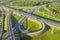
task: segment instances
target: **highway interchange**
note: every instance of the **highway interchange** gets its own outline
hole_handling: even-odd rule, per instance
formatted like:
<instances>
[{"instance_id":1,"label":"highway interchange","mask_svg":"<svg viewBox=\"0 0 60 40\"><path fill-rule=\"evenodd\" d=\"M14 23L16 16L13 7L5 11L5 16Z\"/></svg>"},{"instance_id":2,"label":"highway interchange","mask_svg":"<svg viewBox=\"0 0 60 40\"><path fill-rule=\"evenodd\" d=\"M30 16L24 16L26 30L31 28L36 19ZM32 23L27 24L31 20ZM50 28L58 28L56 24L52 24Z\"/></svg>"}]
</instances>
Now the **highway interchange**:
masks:
<instances>
[{"instance_id":1,"label":"highway interchange","mask_svg":"<svg viewBox=\"0 0 60 40\"><path fill-rule=\"evenodd\" d=\"M39 6L37 6L33 9L27 13L22 12L20 11L9 8L6 6L1 5L3 6L1 7L4 7L12 11L10 11L7 21L8 19L8 40L15 40L15 38L13 30L14 29L14 30L19 28L19 29L22 33L29 34L33 34L38 33L43 31L45 27L45 24L43 23L46 23L58 26L59 27L60 27L60 23L49 20L45 19L32 15L32 12L38 9L41 5ZM37 20L42 23L43 26L42 29L36 32L31 32L33 33L26 32L22 27L23 22L28 18L32 18ZM16 12L21 15L23 16L14 26L14 27L13 29L12 26L11 19L11 15L12 13L10 12ZM2 10L2 21L4 16L3 15L4 12ZM2 22L2 29L0 29L1 31L3 28L3 20ZM18 26L18 27L17 28L17 26ZM4 40L5 40L5 39L4 38Z\"/></svg>"}]
</instances>

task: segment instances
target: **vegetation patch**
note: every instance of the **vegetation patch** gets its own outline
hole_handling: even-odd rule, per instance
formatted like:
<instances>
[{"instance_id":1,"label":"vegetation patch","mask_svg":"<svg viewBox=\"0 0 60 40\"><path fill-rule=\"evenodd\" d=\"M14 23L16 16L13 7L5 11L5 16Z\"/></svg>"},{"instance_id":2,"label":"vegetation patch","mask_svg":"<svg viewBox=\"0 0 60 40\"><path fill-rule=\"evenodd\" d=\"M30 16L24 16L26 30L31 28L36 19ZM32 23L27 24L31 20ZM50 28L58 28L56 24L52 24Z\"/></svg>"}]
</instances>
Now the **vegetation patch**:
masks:
<instances>
[{"instance_id":1,"label":"vegetation patch","mask_svg":"<svg viewBox=\"0 0 60 40\"><path fill-rule=\"evenodd\" d=\"M35 7L31 6L27 6L23 7L24 6L20 7L22 6L9 6L9 8L15 9L26 13L33 9Z\"/></svg>"},{"instance_id":2,"label":"vegetation patch","mask_svg":"<svg viewBox=\"0 0 60 40\"><path fill-rule=\"evenodd\" d=\"M47 24L45 30L42 33L34 34L33 35L28 35L29 37L28 37L28 40L30 38L30 40L57 40L57 39L60 40L60 29L59 28L55 28L55 26L52 26L50 25L48 26ZM22 40L25 40L23 39L24 37L22 38ZM25 36L26 39L27 37ZM27 39L26 40L27 40Z\"/></svg>"},{"instance_id":3,"label":"vegetation patch","mask_svg":"<svg viewBox=\"0 0 60 40\"><path fill-rule=\"evenodd\" d=\"M38 21L34 19L30 18L27 18L29 19L25 19L27 20L23 22L23 28L27 31L31 31L29 32L40 30L42 28L42 24Z\"/></svg>"},{"instance_id":4,"label":"vegetation patch","mask_svg":"<svg viewBox=\"0 0 60 40\"><path fill-rule=\"evenodd\" d=\"M19 19L23 17L21 15L16 13L17 12L13 12L12 16L11 17L12 22L13 26L17 21L18 23L18 20L21 20Z\"/></svg>"},{"instance_id":5,"label":"vegetation patch","mask_svg":"<svg viewBox=\"0 0 60 40\"><path fill-rule=\"evenodd\" d=\"M43 12L38 11L40 10L36 10L33 12L33 16L34 15L41 18L48 19L53 21L60 22L60 19L59 19L48 14Z\"/></svg>"}]
</instances>

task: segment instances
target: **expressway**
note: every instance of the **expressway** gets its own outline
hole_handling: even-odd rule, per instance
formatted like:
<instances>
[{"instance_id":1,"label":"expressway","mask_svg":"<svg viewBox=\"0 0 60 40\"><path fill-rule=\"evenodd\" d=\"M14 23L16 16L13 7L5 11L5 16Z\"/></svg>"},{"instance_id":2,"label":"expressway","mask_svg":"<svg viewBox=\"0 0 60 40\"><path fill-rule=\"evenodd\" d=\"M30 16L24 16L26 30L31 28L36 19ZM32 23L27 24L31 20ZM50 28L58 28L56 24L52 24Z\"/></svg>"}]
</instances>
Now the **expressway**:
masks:
<instances>
[{"instance_id":1,"label":"expressway","mask_svg":"<svg viewBox=\"0 0 60 40\"><path fill-rule=\"evenodd\" d=\"M60 23L49 20L38 17L31 14L34 10L36 10L37 8L38 9L39 5L38 8L37 6L36 9L34 9L33 10L28 12L29 13L26 13L16 10L9 8L6 6L2 6L6 8L7 8L12 11L14 12L18 12L17 13L26 17L28 17L33 18L37 20L41 20L45 23L52 24L57 26L60 27ZM20 30L21 26L21 25L23 21L21 21L21 20L25 18L22 18L20 21L20 23L17 24L21 24L20 25L19 29L21 32L21 28ZM15 28L17 25L16 23Z\"/></svg>"},{"instance_id":2,"label":"expressway","mask_svg":"<svg viewBox=\"0 0 60 40\"><path fill-rule=\"evenodd\" d=\"M14 29L19 29L22 33L31 34L35 34L41 32L45 29L45 24L41 21L43 20L39 20L35 19L38 21L42 24L42 29L36 32L29 33L29 32L23 29L22 25L23 23L28 17L24 16L26 17L22 17L14 26ZM34 19L36 18L30 17Z\"/></svg>"},{"instance_id":3,"label":"expressway","mask_svg":"<svg viewBox=\"0 0 60 40\"><path fill-rule=\"evenodd\" d=\"M15 40L15 38L12 26L11 19L11 11L8 16L7 23L8 21L8 40Z\"/></svg>"},{"instance_id":4,"label":"expressway","mask_svg":"<svg viewBox=\"0 0 60 40\"><path fill-rule=\"evenodd\" d=\"M35 16L31 14L26 13L16 10L9 8L5 6L5 7L14 12L18 12L17 13L24 16L33 18L42 20L43 21L45 22L43 23L49 23L57 26L60 27L60 23L53 21L42 18Z\"/></svg>"},{"instance_id":5,"label":"expressway","mask_svg":"<svg viewBox=\"0 0 60 40\"><path fill-rule=\"evenodd\" d=\"M14 25L14 29L18 29L19 28L20 31L23 33L27 33L27 34L34 34L34 33L42 32L44 30L45 27L45 24L44 23L48 23L48 24L56 25L57 26L60 27L60 23L49 20L32 15L32 13L34 10L37 10L39 8L39 6L36 6L35 8L27 13L26 13L16 10L7 7L7 6L2 6L2 7L8 8L9 10L11 10L12 12L17 12L19 14L24 16ZM32 18L37 20L43 24L43 27L42 30L39 30L40 31L34 32L34 33L29 33L27 32L22 28L22 24L26 20L27 17ZM11 13L9 13L8 19L7 19L8 21L7 21L8 22L8 40L15 40L15 37L13 32L12 23L11 23ZM2 27L3 27L3 15L4 14L2 10ZM1 31L3 28L0 29L0 32L3 32ZM17 26L19 26L17 27ZM1 34L2 34L2 33Z\"/></svg>"},{"instance_id":6,"label":"expressway","mask_svg":"<svg viewBox=\"0 0 60 40\"><path fill-rule=\"evenodd\" d=\"M36 17L33 17L28 15L24 15L25 13L20 15L23 15L23 18L22 18L14 25L14 29L18 29L19 27L19 30L23 33L31 34L38 33L43 31L45 27L44 23L40 20L39 20L42 24L43 25L42 29L36 32L32 33L27 33L27 31L25 31L22 27L23 22L27 19L26 18L30 17L37 20ZM36 10L38 10L38 8L42 5L37 5L39 6L34 6L36 7L32 9L28 12L26 13L28 14L30 14ZM18 27L17 28L17 26L18 26Z\"/></svg>"},{"instance_id":7,"label":"expressway","mask_svg":"<svg viewBox=\"0 0 60 40\"><path fill-rule=\"evenodd\" d=\"M3 30L3 25L4 13L1 7L0 9L1 13L1 17L0 28L0 37L1 37Z\"/></svg>"},{"instance_id":8,"label":"expressway","mask_svg":"<svg viewBox=\"0 0 60 40\"><path fill-rule=\"evenodd\" d=\"M8 25L7 32L2 38L2 40L15 40L15 38L12 26L11 19L11 11L8 15L7 20L8 23L6 24Z\"/></svg>"}]
</instances>

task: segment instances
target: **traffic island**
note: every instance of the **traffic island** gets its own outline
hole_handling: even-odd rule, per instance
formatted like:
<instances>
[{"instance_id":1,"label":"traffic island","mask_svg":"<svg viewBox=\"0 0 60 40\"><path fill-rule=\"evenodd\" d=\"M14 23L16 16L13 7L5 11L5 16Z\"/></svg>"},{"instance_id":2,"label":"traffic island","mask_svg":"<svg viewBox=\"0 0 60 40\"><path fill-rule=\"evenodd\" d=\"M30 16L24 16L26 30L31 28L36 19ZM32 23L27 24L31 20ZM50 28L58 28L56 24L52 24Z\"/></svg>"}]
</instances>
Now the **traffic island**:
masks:
<instances>
[{"instance_id":1,"label":"traffic island","mask_svg":"<svg viewBox=\"0 0 60 40\"><path fill-rule=\"evenodd\" d=\"M43 22L41 21L36 20L36 19L29 18L27 19L23 22L22 27L23 29L21 30L25 31L23 33L29 34L33 34L42 32L45 28L45 26ZM20 27L20 29L21 29L21 28Z\"/></svg>"}]
</instances>

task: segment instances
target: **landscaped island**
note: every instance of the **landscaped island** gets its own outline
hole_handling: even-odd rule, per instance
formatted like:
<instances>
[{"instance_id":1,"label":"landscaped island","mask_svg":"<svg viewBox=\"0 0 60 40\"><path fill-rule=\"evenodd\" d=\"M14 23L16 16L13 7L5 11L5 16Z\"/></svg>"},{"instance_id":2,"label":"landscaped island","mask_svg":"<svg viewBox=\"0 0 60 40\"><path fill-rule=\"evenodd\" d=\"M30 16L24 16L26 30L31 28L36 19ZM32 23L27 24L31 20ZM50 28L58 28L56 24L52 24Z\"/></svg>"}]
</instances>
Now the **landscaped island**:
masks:
<instances>
[{"instance_id":1,"label":"landscaped island","mask_svg":"<svg viewBox=\"0 0 60 40\"><path fill-rule=\"evenodd\" d=\"M38 21L34 19L30 18L27 18L29 19L25 19L27 20L23 22L23 28L27 31L31 32L40 30L42 28L42 24Z\"/></svg>"}]
</instances>

